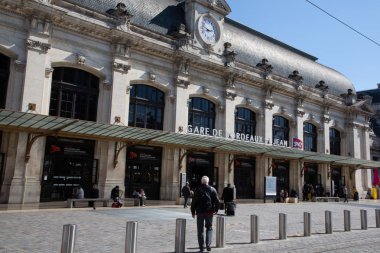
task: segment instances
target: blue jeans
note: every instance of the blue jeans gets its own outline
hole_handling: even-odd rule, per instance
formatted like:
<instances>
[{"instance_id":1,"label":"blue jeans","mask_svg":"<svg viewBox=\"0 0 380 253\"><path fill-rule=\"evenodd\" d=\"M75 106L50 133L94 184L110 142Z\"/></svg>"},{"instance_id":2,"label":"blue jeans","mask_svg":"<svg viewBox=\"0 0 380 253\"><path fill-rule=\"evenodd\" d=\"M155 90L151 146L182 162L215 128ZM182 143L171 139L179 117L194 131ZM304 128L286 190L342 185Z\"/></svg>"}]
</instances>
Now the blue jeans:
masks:
<instances>
[{"instance_id":1,"label":"blue jeans","mask_svg":"<svg viewBox=\"0 0 380 253\"><path fill-rule=\"evenodd\" d=\"M211 215L197 214L197 231L199 247L200 249L204 249L204 226L206 229L206 246L209 247L211 246L212 238L212 229L213 215Z\"/></svg>"},{"instance_id":2,"label":"blue jeans","mask_svg":"<svg viewBox=\"0 0 380 253\"><path fill-rule=\"evenodd\" d=\"M189 197L185 197L184 195L184 207L187 207L188 205L188 201Z\"/></svg>"}]
</instances>

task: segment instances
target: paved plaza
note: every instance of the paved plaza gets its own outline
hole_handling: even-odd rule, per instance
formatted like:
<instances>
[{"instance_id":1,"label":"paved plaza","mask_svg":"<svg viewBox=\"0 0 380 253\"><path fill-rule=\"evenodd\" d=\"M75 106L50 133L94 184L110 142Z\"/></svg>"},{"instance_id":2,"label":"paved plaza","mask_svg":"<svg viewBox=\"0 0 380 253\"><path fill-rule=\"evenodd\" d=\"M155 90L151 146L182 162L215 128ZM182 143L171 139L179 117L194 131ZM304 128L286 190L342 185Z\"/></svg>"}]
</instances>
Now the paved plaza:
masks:
<instances>
[{"instance_id":1,"label":"paved plaza","mask_svg":"<svg viewBox=\"0 0 380 253\"><path fill-rule=\"evenodd\" d=\"M150 206L145 207L127 207L119 209L105 208L98 208L94 210L87 208L77 208L71 209L65 208L30 210L9 210L0 211L0 253L33 252L45 253L60 252L62 236L62 228L64 224L77 224L77 231L75 252L85 253L90 252L113 252L124 253L126 221L138 221L138 240L137 253L174 252L175 236L175 222L177 218L186 218L186 252L197 252L196 223L191 217L189 208L185 209L181 206L170 205L162 206ZM375 209L379 207L380 202L369 200L362 200L358 202L279 204L281 203L253 204L238 204L235 217L226 217L226 243L225 248L215 248L215 220L212 252L343 252L379 252L380 230L376 228L375 215ZM250 217L253 213L259 216L259 244L250 244ZM312 221L312 237L303 237L303 212L310 212ZM287 213L287 240L279 240L279 213ZM325 210L332 211L333 225L333 234L325 234ZM344 232L343 210L351 210L351 232ZM367 210L368 216L368 230L361 230L360 215L361 208Z\"/></svg>"}]
</instances>

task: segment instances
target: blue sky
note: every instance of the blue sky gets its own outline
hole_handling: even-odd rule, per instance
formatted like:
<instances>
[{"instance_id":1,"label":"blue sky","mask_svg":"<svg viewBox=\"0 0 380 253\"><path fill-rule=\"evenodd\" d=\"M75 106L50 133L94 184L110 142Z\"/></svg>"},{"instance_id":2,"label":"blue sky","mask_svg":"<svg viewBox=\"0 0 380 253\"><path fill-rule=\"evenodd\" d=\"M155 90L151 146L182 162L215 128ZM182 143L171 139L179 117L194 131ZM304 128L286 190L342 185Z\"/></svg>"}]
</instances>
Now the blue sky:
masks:
<instances>
[{"instance_id":1,"label":"blue sky","mask_svg":"<svg viewBox=\"0 0 380 253\"><path fill-rule=\"evenodd\" d=\"M304 0L227 0L232 10L228 17L240 23L318 58L318 62L340 72L351 80L357 91L377 88L377 83L380 83L380 47L359 35L342 24L327 15ZM380 44L380 0L309 0L312 2L375 41Z\"/></svg>"}]
</instances>

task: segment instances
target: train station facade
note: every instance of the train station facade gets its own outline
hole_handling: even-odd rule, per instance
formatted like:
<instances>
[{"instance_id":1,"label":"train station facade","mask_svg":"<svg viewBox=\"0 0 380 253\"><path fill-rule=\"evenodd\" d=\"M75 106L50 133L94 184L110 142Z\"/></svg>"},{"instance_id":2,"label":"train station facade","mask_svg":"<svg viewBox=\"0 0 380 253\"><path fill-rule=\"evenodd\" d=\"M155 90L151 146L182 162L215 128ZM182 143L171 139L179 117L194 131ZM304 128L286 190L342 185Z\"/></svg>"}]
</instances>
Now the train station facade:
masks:
<instances>
[{"instance_id":1,"label":"train station facade","mask_svg":"<svg viewBox=\"0 0 380 253\"><path fill-rule=\"evenodd\" d=\"M102 196L108 196L115 185L119 185L129 198L135 188L143 188L150 199L178 200L181 185L187 180L194 189L202 175L209 175L211 184L221 191L229 182L235 187L237 199L259 199L264 197L264 176L277 177L277 189L293 189L300 193L304 184L322 185L329 194L339 193L343 187L355 188L363 195L371 184L371 167L380 167L378 162L370 161L370 118L373 114L366 96L357 96L353 84L342 74L317 62L317 58L227 18L231 10L225 0L166 0L156 1L110 0L98 2L89 0L1 0L0 15L0 109L0 188L0 203L32 203L48 201L61 201L71 197L72 188L81 184L87 195L94 183L98 184Z\"/></svg>"}]
</instances>

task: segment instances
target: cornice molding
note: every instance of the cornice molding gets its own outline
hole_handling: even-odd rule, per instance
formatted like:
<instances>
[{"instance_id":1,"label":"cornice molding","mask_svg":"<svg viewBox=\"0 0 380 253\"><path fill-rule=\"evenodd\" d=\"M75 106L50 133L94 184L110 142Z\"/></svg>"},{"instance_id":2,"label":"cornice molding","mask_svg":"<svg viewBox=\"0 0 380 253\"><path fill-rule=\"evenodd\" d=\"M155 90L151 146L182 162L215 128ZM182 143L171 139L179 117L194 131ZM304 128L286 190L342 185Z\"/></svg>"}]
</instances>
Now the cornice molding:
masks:
<instances>
[{"instance_id":1,"label":"cornice molding","mask_svg":"<svg viewBox=\"0 0 380 253\"><path fill-rule=\"evenodd\" d=\"M27 39L26 44L27 48L34 50L41 51L39 52L47 53L48 51L51 47L51 45L47 43L44 43L40 41L30 40L32 39Z\"/></svg>"}]
</instances>

